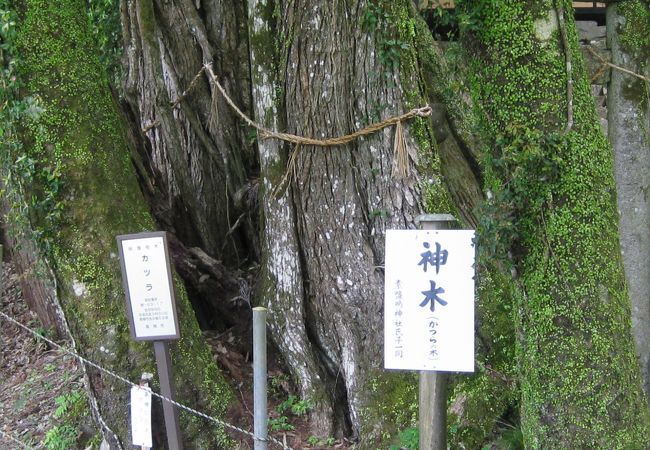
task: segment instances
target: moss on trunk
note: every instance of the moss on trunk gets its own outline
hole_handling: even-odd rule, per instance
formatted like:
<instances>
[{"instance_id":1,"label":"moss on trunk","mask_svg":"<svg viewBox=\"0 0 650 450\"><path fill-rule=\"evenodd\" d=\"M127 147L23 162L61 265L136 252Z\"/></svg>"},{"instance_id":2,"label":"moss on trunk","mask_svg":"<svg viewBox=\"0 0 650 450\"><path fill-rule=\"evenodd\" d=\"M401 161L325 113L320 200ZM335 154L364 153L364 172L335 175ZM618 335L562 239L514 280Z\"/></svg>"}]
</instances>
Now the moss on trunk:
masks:
<instances>
[{"instance_id":1,"label":"moss on trunk","mask_svg":"<svg viewBox=\"0 0 650 450\"><path fill-rule=\"evenodd\" d=\"M38 120L29 122L22 131L23 152L36 162L36 170L52 175L31 179L29 192L44 209L31 212L31 220L45 257L54 269L60 301L81 353L90 359L136 382L144 371L156 373L151 343L135 343L129 336L115 240L116 235L156 228L138 186L123 128L90 32L83 1L70 0L53 3L40 0L16 1L19 14L18 50L25 94L37 96L45 110ZM230 401L230 394L202 340L195 318L183 289L177 299L182 339L171 345L180 400L212 415L222 415ZM91 375L92 385L102 413L110 426L125 443L128 438L127 413L128 387L94 370ZM224 433L203 420L182 415L182 429L186 442L195 448L227 447Z\"/></svg>"},{"instance_id":2,"label":"moss on trunk","mask_svg":"<svg viewBox=\"0 0 650 450\"><path fill-rule=\"evenodd\" d=\"M549 0L541 2L509 0L497 5L485 1L466 10L474 25L465 30L465 43L476 57L472 68L474 100L481 108L485 133L493 147L484 154L493 215L486 238L512 252L522 291L518 319L518 356L522 397L522 427L527 448L648 448L648 409L641 390L639 370L630 329L630 307L620 257L611 149L600 128L578 46L569 1L560 1L570 48L563 48L560 16ZM573 78L573 95L567 94L567 72ZM569 107L573 109L574 125L567 129ZM568 51L572 60L572 70L568 72L565 57Z\"/></svg>"}]
</instances>

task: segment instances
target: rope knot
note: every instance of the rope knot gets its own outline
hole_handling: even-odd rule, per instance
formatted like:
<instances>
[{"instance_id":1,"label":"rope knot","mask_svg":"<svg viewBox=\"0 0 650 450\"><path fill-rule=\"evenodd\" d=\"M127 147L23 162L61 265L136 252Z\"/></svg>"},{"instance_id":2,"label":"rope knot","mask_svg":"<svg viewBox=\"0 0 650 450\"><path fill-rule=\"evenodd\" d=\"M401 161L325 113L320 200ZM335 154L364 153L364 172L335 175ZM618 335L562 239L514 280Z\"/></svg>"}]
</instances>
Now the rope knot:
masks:
<instances>
[{"instance_id":1,"label":"rope knot","mask_svg":"<svg viewBox=\"0 0 650 450\"><path fill-rule=\"evenodd\" d=\"M427 117L431 115L432 114L432 110L431 106L428 105L420 108L416 108L414 111L416 116L421 117Z\"/></svg>"}]
</instances>

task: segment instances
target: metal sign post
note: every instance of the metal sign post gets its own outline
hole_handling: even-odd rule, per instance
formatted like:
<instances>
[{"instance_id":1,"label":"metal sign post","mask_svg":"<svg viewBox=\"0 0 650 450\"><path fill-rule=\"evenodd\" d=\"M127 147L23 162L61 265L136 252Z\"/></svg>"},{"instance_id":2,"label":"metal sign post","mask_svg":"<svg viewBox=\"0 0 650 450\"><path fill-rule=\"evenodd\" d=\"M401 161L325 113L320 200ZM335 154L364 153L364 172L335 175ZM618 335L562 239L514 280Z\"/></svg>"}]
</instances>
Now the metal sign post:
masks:
<instances>
[{"instance_id":1,"label":"metal sign post","mask_svg":"<svg viewBox=\"0 0 650 450\"><path fill-rule=\"evenodd\" d=\"M474 273L475 251L473 247L474 230L448 230L455 219L450 214L419 216L420 230L386 230L384 329L384 365L386 369L409 370L420 370L419 418L421 450L446 450L446 429L447 377L444 372L474 372Z\"/></svg>"},{"instance_id":2,"label":"metal sign post","mask_svg":"<svg viewBox=\"0 0 650 450\"><path fill-rule=\"evenodd\" d=\"M168 341L180 338L166 235L166 232L148 232L135 234L118 236L117 240L130 328L133 339L138 340L154 341L154 348L162 396L173 400L175 395ZM177 408L169 402L163 400L163 410L169 448L171 450L183 450Z\"/></svg>"},{"instance_id":3,"label":"metal sign post","mask_svg":"<svg viewBox=\"0 0 650 450\"><path fill-rule=\"evenodd\" d=\"M262 307L255 307L253 310L253 346L254 386L254 450L267 450L268 428L268 421L267 380L267 354L266 327L267 309Z\"/></svg>"}]
</instances>

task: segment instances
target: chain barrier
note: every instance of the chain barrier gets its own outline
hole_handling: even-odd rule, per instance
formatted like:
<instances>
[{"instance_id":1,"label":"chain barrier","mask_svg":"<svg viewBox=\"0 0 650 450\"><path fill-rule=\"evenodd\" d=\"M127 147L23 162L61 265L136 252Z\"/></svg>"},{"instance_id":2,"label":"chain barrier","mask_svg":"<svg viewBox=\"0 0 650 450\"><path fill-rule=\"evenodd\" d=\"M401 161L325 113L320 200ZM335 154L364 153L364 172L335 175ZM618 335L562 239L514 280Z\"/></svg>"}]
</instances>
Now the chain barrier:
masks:
<instances>
[{"instance_id":1,"label":"chain barrier","mask_svg":"<svg viewBox=\"0 0 650 450\"><path fill-rule=\"evenodd\" d=\"M48 338L40 334L21 323L11 317L0 311L0 317L4 317L3 318L56 348L76 358L80 361L132 387L139 387L139 385L108 369L104 368L69 349L60 345ZM203 418L220 426L230 429L248 436L259 441L260 439L255 437L253 433L213 417L152 391L151 394L156 397L192 414ZM276 444L284 450L295 450L273 437L269 437L266 441Z\"/></svg>"}]
</instances>

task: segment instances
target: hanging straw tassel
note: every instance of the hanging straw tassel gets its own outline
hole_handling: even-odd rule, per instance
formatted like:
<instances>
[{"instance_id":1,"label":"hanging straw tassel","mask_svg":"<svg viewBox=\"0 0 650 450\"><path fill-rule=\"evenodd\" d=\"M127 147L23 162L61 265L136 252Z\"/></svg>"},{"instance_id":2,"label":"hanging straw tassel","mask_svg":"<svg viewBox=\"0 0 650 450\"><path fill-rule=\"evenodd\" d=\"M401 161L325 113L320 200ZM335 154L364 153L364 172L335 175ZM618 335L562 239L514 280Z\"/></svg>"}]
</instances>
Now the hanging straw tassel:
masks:
<instances>
[{"instance_id":1,"label":"hanging straw tassel","mask_svg":"<svg viewBox=\"0 0 650 450\"><path fill-rule=\"evenodd\" d=\"M397 121L396 125L394 145L393 165L392 174L396 179L401 179L406 178L410 175L409 156L405 140L401 121Z\"/></svg>"}]
</instances>

